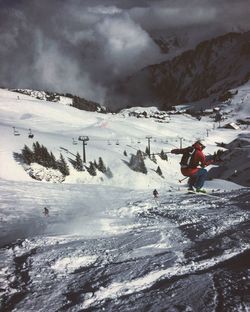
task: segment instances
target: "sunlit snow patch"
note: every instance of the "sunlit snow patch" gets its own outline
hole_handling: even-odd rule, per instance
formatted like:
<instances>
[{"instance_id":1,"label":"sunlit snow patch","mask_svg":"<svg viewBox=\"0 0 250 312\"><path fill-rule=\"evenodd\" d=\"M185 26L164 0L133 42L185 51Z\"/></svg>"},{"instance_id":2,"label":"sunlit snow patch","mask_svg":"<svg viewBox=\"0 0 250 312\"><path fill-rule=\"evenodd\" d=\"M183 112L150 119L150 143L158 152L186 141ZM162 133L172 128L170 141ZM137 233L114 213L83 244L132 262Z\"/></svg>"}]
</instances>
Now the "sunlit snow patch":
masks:
<instances>
[{"instance_id":1,"label":"sunlit snow patch","mask_svg":"<svg viewBox=\"0 0 250 312\"><path fill-rule=\"evenodd\" d=\"M87 267L95 263L97 259L97 256L76 256L72 257L66 257L59 259L50 267L59 273L72 273L76 270L80 268Z\"/></svg>"}]
</instances>

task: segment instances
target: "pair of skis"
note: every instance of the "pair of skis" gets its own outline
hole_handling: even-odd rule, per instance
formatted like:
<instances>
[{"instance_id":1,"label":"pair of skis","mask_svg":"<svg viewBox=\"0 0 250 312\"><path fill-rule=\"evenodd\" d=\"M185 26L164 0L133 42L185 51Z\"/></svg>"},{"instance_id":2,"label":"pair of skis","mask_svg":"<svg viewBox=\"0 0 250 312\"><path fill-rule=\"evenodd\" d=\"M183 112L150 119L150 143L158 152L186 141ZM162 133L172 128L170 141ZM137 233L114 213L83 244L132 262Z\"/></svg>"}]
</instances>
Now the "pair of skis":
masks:
<instances>
[{"instance_id":1,"label":"pair of skis","mask_svg":"<svg viewBox=\"0 0 250 312\"><path fill-rule=\"evenodd\" d=\"M202 196L206 196L209 197L216 199L224 199L221 197L213 194L201 192L191 191L193 190L188 190L187 194L204 195Z\"/></svg>"}]
</instances>

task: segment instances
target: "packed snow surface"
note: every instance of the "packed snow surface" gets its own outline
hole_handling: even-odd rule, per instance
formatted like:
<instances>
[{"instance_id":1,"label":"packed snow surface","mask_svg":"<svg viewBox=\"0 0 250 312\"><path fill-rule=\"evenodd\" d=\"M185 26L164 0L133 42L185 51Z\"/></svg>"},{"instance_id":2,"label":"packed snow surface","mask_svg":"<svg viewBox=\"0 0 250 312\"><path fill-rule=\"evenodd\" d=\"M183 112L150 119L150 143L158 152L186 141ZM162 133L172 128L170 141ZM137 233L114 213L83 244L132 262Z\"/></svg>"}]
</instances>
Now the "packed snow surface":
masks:
<instances>
[{"instance_id":1,"label":"packed snow surface","mask_svg":"<svg viewBox=\"0 0 250 312\"><path fill-rule=\"evenodd\" d=\"M0 162L0 228L1 232L0 267L0 309L16 311L90 311L94 309L98 311L213 311L221 309L227 311L246 311L249 303L247 295L247 281L249 277L249 220L249 190L229 181L217 180L207 181L205 185L209 195L186 195L186 181L180 182L179 155L168 154L168 160L162 160L158 154L162 151L169 152L174 148L189 146L197 139L204 139L206 144L205 154L213 154L218 148L215 142L229 143L241 133L250 133L246 126L242 126L237 130L220 128L208 115L200 120L185 114L171 114L160 112L155 107L124 110L118 114L103 114L78 110L65 104L67 99L57 102L38 100L33 97L0 89L0 129L1 133ZM25 144L31 148L36 141L46 146L58 159L61 152L69 165L70 175L62 178L60 173L34 163L28 168L15 158L13 153L20 153ZM69 161L78 152L82 155L83 146L78 136L88 136L86 151L86 165L101 157L114 176L109 178L99 170L96 176L91 176L86 170L82 172L76 171ZM241 87L228 105L223 108L227 111L225 123L249 116L250 86L246 85ZM128 165L131 155L140 150L144 152L148 144L149 136L151 152L156 156L156 163L146 157L145 162L148 174L132 171ZM155 199L152 195L154 187L159 191L159 197ZM162 177L155 172L158 166L162 169ZM32 179L29 174L31 170L38 179ZM49 208L49 215L44 215L44 207ZM31 131L33 138L28 137Z\"/></svg>"}]
</instances>

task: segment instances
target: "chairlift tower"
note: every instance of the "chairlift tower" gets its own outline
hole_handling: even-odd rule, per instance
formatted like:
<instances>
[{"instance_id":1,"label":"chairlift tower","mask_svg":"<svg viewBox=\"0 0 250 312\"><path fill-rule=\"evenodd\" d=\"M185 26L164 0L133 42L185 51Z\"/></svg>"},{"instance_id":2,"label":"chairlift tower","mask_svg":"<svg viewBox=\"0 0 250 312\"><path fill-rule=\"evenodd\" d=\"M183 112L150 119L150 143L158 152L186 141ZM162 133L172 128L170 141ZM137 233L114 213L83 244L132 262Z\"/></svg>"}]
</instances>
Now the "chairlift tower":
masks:
<instances>
[{"instance_id":1,"label":"chairlift tower","mask_svg":"<svg viewBox=\"0 0 250 312\"><path fill-rule=\"evenodd\" d=\"M150 148L150 140L153 138L150 136L146 136L146 138L148 141L148 145L149 157L151 153Z\"/></svg>"},{"instance_id":2,"label":"chairlift tower","mask_svg":"<svg viewBox=\"0 0 250 312\"><path fill-rule=\"evenodd\" d=\"M179 137L180 143L180 149L182 149L183 143L183 137Z\"/></svg>"},{"instance_id":3,"label":"chairlift tower","mask_svg":"<svg viewBox=\"0 0 250 312\"><path fill-rule=\"evenodd\" d=\"M87 136L80 136L79 135L78 140L83 142L83 163L86 163L86 157L85 146L87 145L86 142L89 141L89 137Z\"/></svg>"}]
</instances>

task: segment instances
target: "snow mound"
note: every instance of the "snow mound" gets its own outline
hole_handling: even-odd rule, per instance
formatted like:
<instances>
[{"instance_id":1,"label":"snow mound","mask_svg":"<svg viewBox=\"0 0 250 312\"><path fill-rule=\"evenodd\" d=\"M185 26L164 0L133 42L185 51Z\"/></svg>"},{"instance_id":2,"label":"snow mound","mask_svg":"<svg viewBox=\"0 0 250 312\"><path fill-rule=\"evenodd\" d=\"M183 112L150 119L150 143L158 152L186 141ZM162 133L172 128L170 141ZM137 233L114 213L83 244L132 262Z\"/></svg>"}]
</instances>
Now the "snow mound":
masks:
<instances>
[{"instance_id":1,"label":"snow mound","mask_svg":"<svg viewBox=\"0 0 250 312\"><path fill-rule=\"evenodd\" d=\"M43 167L43 166L36 163L32 163L30 166L24 165L25 172L26 171L29 175L29 176L36 180L41 181L56 183L62 183L65 179L65 178L62 173L58 170Z\"/></svg>"}]
</instances>

